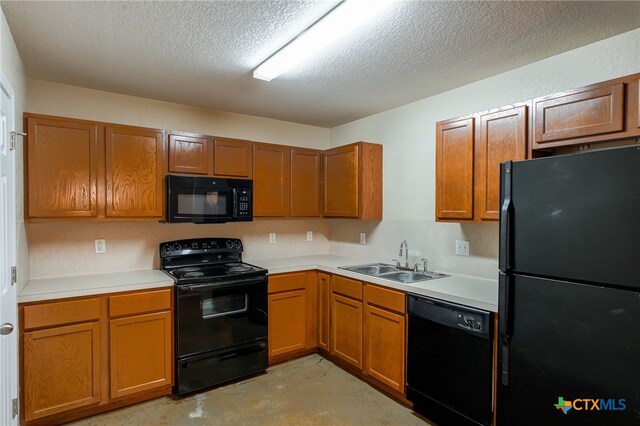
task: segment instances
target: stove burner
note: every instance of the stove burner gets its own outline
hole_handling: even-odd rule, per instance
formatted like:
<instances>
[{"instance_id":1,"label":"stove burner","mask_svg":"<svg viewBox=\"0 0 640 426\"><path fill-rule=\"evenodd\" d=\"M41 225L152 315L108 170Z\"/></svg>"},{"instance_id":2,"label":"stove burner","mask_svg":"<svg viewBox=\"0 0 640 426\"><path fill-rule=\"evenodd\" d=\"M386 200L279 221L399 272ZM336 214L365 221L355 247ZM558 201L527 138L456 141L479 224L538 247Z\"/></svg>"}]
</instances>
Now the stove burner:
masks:
<instances>
[{"instance_id":1,"label":"stove burner","mask_svg":"<svg viewBox=\"0 0 640 426\"><path fill-rule=\"evenodd\" d=\"M239 263L232 263L226 265L226 272L230 274L235 273L245 272L253 270L253 268L249 266L243 265Z\"/></svg>"},{"instance_id":2,"label":"stove burner","mask_svg":"<svg viewBox=\"0 0 640 426\"><path fill-rule=\"evenodd\" d=\"M182 268L178 269L178 272L183 273L191 272L195 272L199 271L200 268L196 267L184 267L186 268Z\"/></svg>"},{"instance_id":3,"label":"stove burner","mask_svg":"<svg viewBox=\"0 0 640 426\"><path fill-rule=\"evenodd\" d=\"M194 278L201 277L205 275L204 272L197 271L193 271L191 272L187 272L182 275L183 278ZM194 267L193 269L195 269Z\"/></svg>"}]
</instances>

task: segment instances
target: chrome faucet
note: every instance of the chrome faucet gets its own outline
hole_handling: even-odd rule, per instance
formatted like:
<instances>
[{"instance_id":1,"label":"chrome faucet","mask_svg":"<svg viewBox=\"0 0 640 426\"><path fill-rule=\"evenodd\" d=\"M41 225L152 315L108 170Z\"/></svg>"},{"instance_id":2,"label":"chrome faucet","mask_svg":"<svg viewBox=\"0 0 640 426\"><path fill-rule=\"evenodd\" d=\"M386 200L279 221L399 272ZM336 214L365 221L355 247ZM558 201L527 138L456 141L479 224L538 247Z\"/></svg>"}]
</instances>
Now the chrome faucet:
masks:
<instances>
[{"instance_id":1,"label":"chrome faucet","mask_svg":"<svg viewBox=\"0 0 640 426\"><path fill-rule=\"evenodd\" d=\"M406 240L404 240L401 244L400 246L399 255L401 258L403 255L403 246L405 251L404 253L405 257L405 261L404 268L405 268L409 269L408 252L408 244Z\"/></svg>"}]
</instances>

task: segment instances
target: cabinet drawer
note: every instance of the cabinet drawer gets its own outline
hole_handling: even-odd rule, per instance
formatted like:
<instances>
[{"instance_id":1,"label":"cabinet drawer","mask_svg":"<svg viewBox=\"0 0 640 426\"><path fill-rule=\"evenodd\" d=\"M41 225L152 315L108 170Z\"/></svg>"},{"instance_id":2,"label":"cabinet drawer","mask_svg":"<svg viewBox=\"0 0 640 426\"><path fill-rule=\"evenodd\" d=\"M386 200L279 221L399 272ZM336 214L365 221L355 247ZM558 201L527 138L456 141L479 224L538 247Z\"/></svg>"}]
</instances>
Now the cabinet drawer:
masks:
<instances>
[{"instance_id":1,"label":"cabinet drawer","mask_svg":"<svg viewBox=\"0 0 640 426\"><path fill-rule=\"evenodd\" d=\"M100 299L97 298L56 302L25 306L24 309L24 329L27 330L37 328L98 320L100 316Z\"/></svg>"},{"instance_id":2,"label":"cabinet drawer","mask_svg":"<svg viewBox=\"0 0 640 426\"><path fill-rule=\"evenodd\" d=\"M367 304L371 304L403 314L406 312L405 305L405 293L398 291L367 284L364 289L365 299Z\"/></svg>"},{"instance_id":3,"label":"cabinet drawer","mask_svg":"<svg viewBox=\"0 0 640 426\"><path fill-rule=\"evenodd\" d=\"M351 279L339 276L332 276L332 292L344 295L353 298L357 300L362 301L363 292L362 287L362 282Z\"/></svg>"},{"instance_id":4,"label":"cabinet drawer","mask_svg":"<svg viewBox=\"0 0 640 426\"><path fill-rule=\"evenodd\" d=\"M121 316L163 310L169 310L171 307L171 289L163 289L163 290L135 293L113 296L109 296L109 312L111 317Z\"/></svg>"},{"instance_id":5,"label":"cabinet drawer","mask_svg":"<svg viewBox=\"0 0 640 426\"><path fill-rule=\"evenodd\" d=\"M297 290L306 288L306 272L298 273L272 276L269 276L268 281L268 293L270 294L287 291Z\"/></svg>"}]
</instances>

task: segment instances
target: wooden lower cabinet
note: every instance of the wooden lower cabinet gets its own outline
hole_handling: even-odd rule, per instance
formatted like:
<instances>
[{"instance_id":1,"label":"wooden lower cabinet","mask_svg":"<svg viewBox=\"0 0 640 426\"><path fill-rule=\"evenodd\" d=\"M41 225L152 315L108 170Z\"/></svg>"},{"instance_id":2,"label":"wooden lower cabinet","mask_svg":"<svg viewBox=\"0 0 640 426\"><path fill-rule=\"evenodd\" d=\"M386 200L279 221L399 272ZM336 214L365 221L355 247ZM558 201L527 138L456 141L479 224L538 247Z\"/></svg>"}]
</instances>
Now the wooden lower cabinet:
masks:
<instances>
[{"instance_id":1,"label":"wooden lower cabinet","mask_svg":"<svg viewBox=\"0 0 640 426\"><path fill-rule=\"evenodd\" d=\"M172 287L159 290L140 291L82 298L23 304L19 305L21 328L21 392L23 421L29 424L58 424L154 397L170 394L173 381L173 346Z\"/></svg>"},{"instance_id":2,"label":"wooden lower cabinet","mask_svg":"<svg viewBox=\"0 0 640 426\"><path fill-rule=\"evenodd\" d=\"M98 403L100 399L100 327L98 322L86 323L27 332L23 336L23 361L25 366L23 384L25 394L24 405L24 416L27 421Z\"/></svg>"},{"instance_id":3,"label":"wooden lower cabinet","mask_svg":"<svg viewBox=\"0 0 640 426\"><path fill-rule=\"evenodd\" d=\"M319 348L328 352L330 348L329 343L330 313L330 275L322 273L318 273L318 278L317 282L318 286L318 311L317 338L318 348Z\"/></svg>"},{"instance_id":4,"label":"wooden lower cabinet","mask_svg":"<svg viewBox=\"0 0 640 426\"><path fill-rule=\"evenodd\" d=\"M116 319L110 321L110 373L111 379L110 398L117 398L172 384L172 347L171 343L172 329L172 319L171 312L161 312Z\"/></svg>"},{"instance_id":5,"label":"wooden lower cabinet","mask_svg":"<svg viewBox=\"0 0 640 426\"><path fill-rule=\"evenodd\" d=\"M364 301L365 305L364 318L364 373L403 395L405 394L406 344L406 294L403 292L370 284L364 284Z\"/></svg>"},{"instance_id":6,"label":"wooden lower cabinet","mask_svg":"<svg viewBox=\"0 0 640 426\"><path fill-rule=\"evenodd\" d=\"M331 310L330 353L335 356L361 370L363 366L363 306L362 302L336 293L332 293L331 298Z\"/></svg>"},{"instance_id":7,"label":"wooden lower cabinet","mask_svg":"<svg viewBox=\"0 0 640 426\"><path fill-rule=\"evenodd\" d=\"M316 347L316 285L317 273L312 271L269 276L268 317L269 362L272 364L286 360L304 353L309 353L314 351Z\"/></svg>"},{"instance_id":8,"label":"wooden lower cabinet","mask_svg":"<svg viewBox=\"0 0 640 426\"><path fill-rule=\"evenodd\" d=\"M269 295L269 358L305 348L306 340L306 289L288 291L281 293Z\"/></svg>"}]
</instances>

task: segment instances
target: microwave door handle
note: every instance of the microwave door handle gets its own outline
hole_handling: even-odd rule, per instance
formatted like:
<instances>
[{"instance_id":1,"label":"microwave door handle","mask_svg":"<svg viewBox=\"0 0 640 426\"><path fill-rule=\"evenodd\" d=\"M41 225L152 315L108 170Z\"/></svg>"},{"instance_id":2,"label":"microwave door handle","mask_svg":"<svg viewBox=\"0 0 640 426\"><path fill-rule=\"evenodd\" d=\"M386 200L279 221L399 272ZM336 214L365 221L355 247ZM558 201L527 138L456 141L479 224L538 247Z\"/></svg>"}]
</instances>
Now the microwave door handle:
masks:
<instances>
[{"instance_id":1,"label":"microwave door handle","mask_svg":"<svg viewBox=\"0 0 640 426\"><path fill-rule=\"evenodd\" d=\"M232 207L233 211L232 212L232 216L234 219L238 218L238 203L239 205L238 198L236 188L232 188Z\"/></svg>"}]
</instances>

